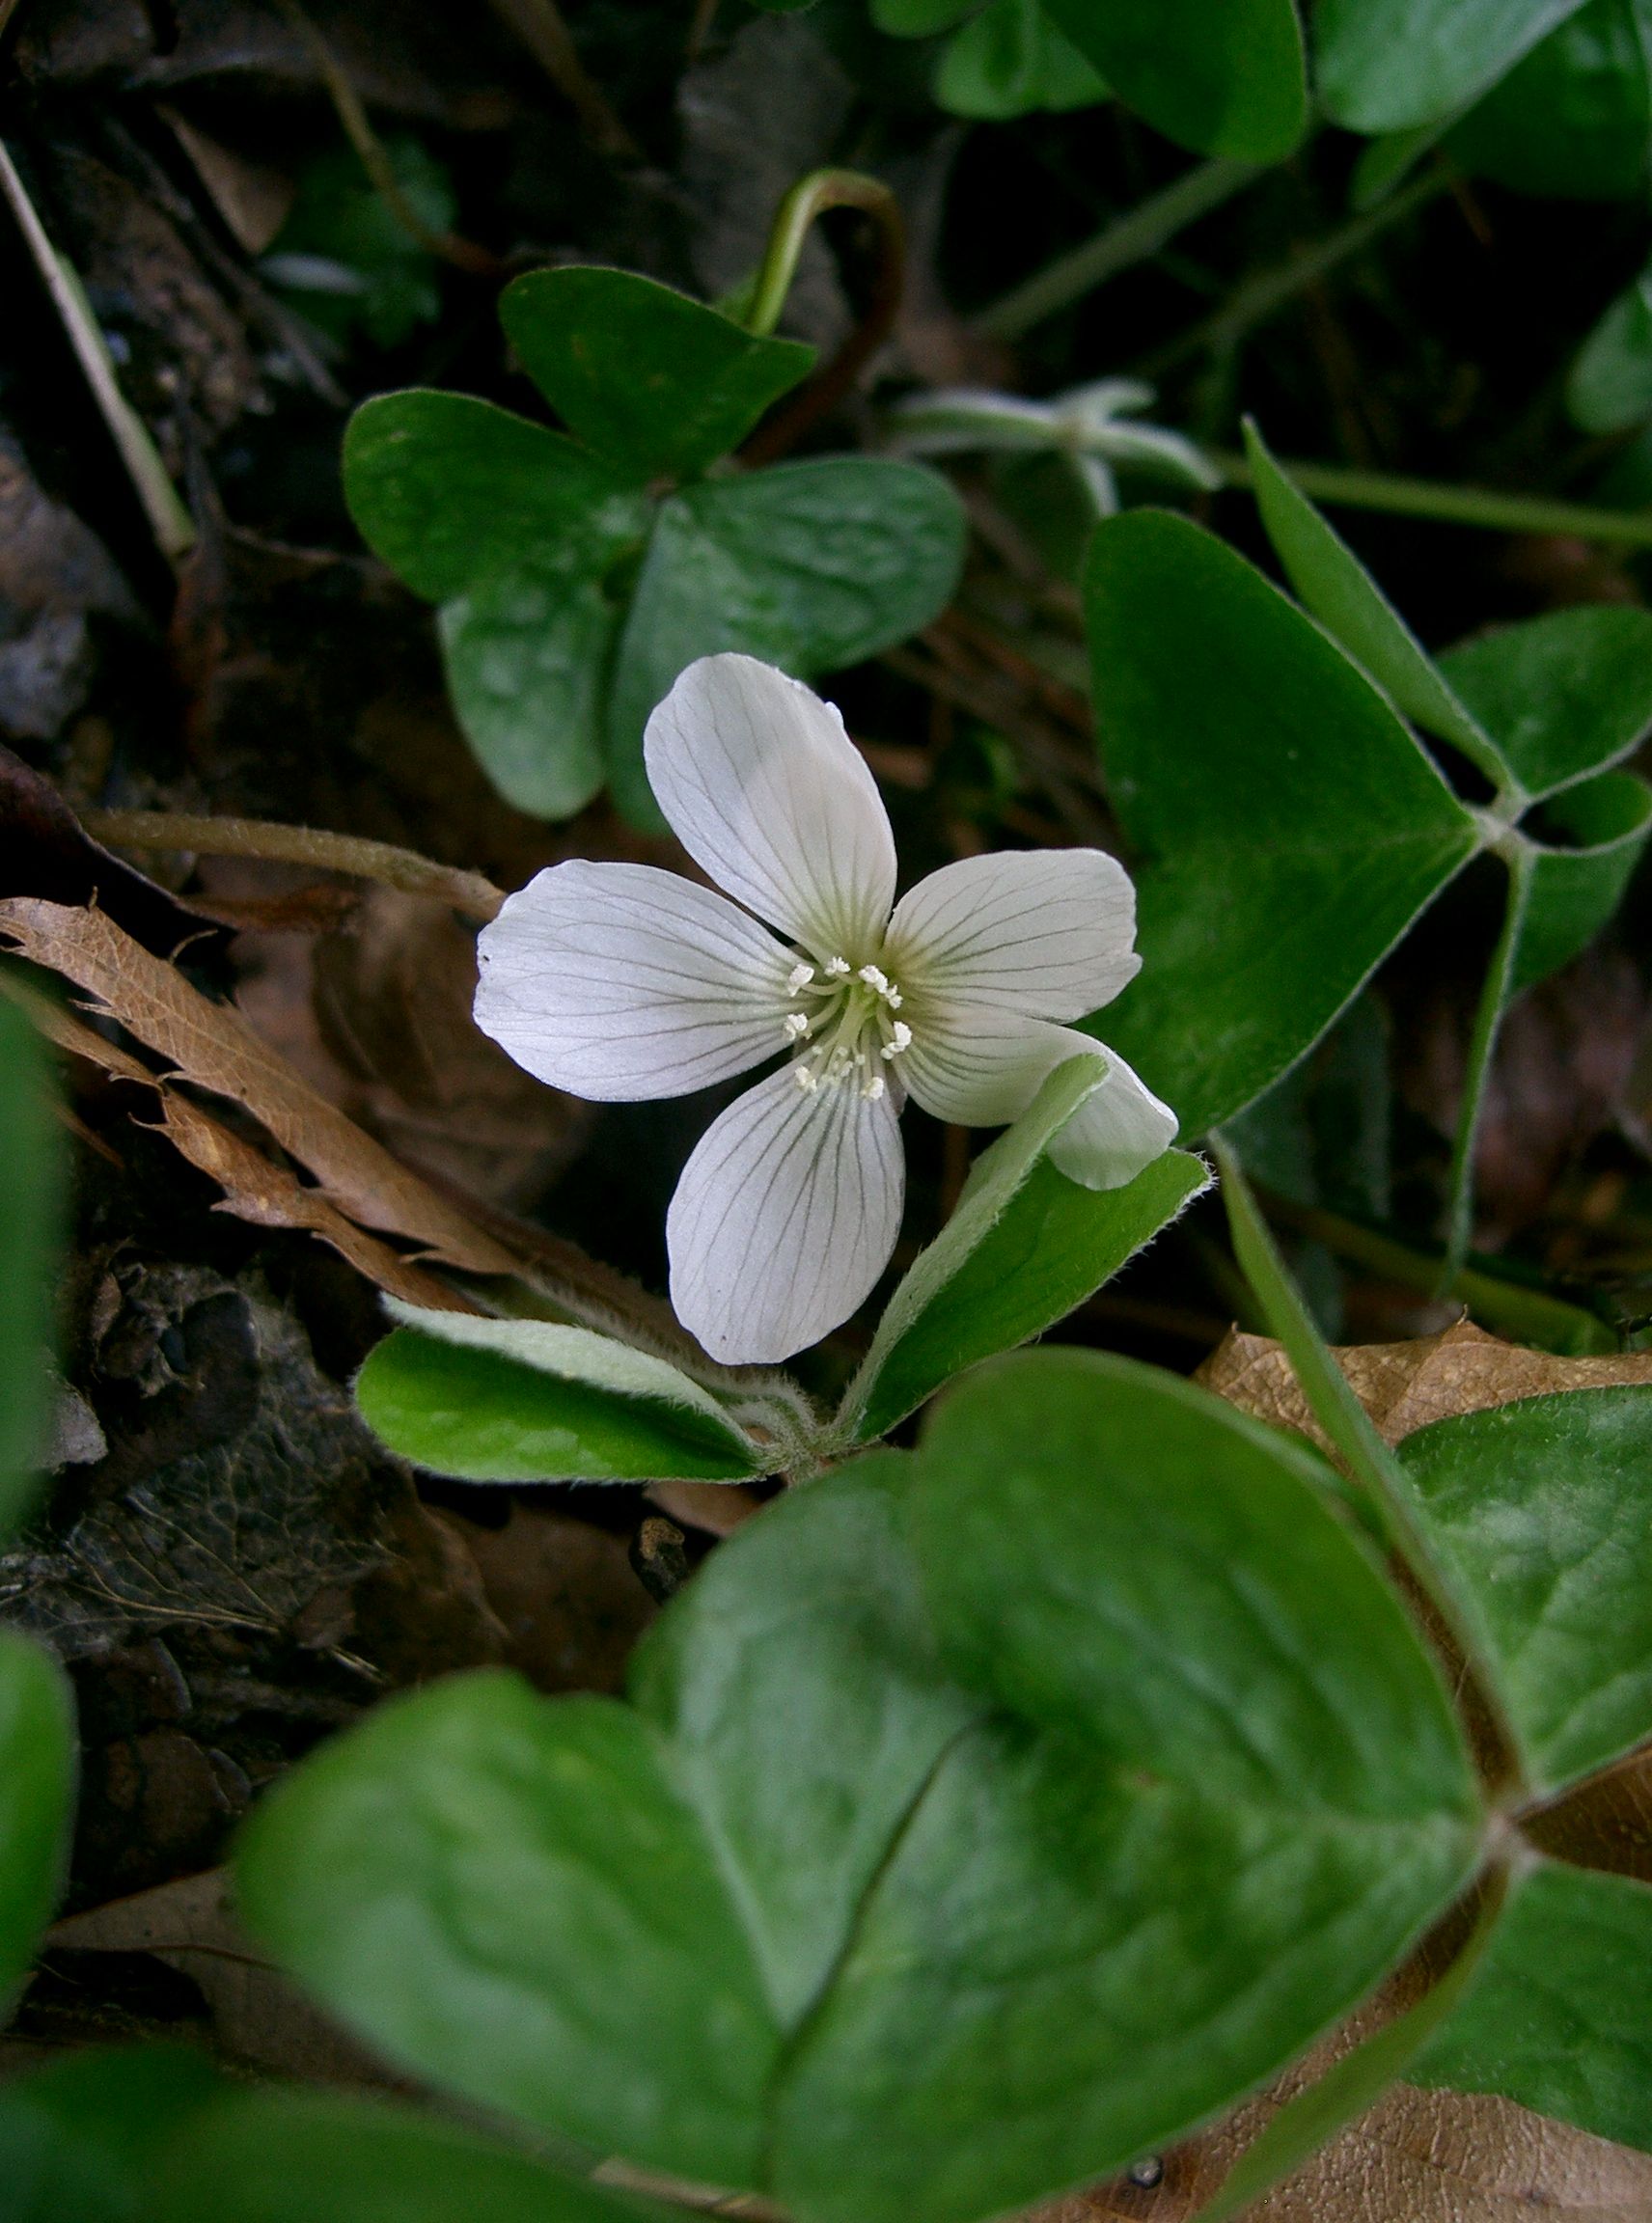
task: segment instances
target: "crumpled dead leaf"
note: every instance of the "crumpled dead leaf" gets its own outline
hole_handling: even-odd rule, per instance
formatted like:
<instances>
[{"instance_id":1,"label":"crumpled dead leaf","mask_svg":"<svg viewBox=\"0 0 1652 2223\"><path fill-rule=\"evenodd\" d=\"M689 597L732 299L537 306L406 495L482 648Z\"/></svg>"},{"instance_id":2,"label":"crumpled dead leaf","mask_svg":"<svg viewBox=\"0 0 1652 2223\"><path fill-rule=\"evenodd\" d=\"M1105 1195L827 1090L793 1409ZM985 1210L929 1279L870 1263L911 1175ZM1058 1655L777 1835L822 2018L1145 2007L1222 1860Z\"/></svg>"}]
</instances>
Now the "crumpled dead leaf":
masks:
<instances>
[{"instance_id":1,"label":"crumpled dead leaf","mask_svg":"<svg viewBox=\"0 0 1652 2223\"><path fill-rule=\"evenodd\" d=\"M290 1172L175 1091L140 1062L69 1013L27 992L17 996L40 1029L65 1051L95 1063L112 1077L152 1088L158 1097L164 1130L180 1153L225 1192L216 1209L258 1225L312 1232L332 1246L356 1269L381 1288L404 1301L437 1309L479 1310L470 1300L355 1225L320 1191L307 1188Z\"/></svg>"},{"instance_id":2,"label":"crumpled dead leaf","mask_svg":"<svg viewBox=\"0 0 1652 2223\"><path fill-rule=\"evenodd\" d=\"M264 2072L335 2086L402 2089L409 2087L335 2025L259 1954L235 1921L227 1871L214 1868L124 1898L62 1921L49 1933L44 1949L48 1962L64 1954L149 1954L192 1980L206 1998L215 2047L232 2061Z\"/></svg>"},{"instance_id":3,"label":"crumpled dead leaf","mask_svg":"<svg viewBox=\"0 0 1652 2223\"><path fill-rule=\"evenodd\" d=\"M347 1078L346 1108L359 1122L416 1164L507 1206L531 1202L569 1162L590 1133L591 1108L532 1079L476 1027L472 1014L477 964L474 935L444 907L394 889L368 890L348 919L314 946L313 1003L322 1041Z\"/></svg>"},{"instance_id":4,"label":"crumpled dead leaf","mask_svg":"<svg viewBox=\"0 0 1652 2223\"><path fill-rule=\"evenodd\" d=\"M1535 2211L1577 2223L1643 2223L1652 2210L1652 2156L1546 2119L1501 2099L1422 2091L1400 2084L1287 2180L1245 2210L1246 2223L1528 2223ZM1164 2155L1162 2182L1150 2190L1120 2182L1040 2209L1026 2223L1185 2223L1217 2189L1239 2154L1302 2080L1301 2076L1239 2110L1225 2125Z\"/></svg>"},{"instance_id":5,"label":"crumpled dead leaf","mask_svg":"<svg viewBox=\"0 0 1652 2223\"><path fill-rule=\"evenodd\" d=\"M315 1178L327 1198L344 1215L368 1227L417 1241L427 1254L458 1269L485 1275L514 1273L519 1260L310 1087L248 1025L234 1008L209 1001L171 965L151 955L98 910L76 909L25 897L0 901L0 928L25 956L69 978L148 1047L167 1059L176 1076L241 1104Z\"/></svg>"},{"instance_id":6,"label":"crumpled dead leaf","mask_svg":"<svg viewBox=\"0 0 1652 2223\"><path fill-rule=\"evenodd\" d=\"M1544 1394L1587 1387L1652 1383L1652 1353L1576 1358L1558 1357L1506 1343L1462 1319L1436 1335L1402 1342L1336 1348L1333 1354L1386 1441L1392 1443L1436 1420ZM1268 1423L1299 1433L1329 1453L1331 1446L1312 1416L1281 1345L1270 1338L1246 1333L1234 1328L1194 1377L1221 1397Z\"/></svg>"}]
</instances>

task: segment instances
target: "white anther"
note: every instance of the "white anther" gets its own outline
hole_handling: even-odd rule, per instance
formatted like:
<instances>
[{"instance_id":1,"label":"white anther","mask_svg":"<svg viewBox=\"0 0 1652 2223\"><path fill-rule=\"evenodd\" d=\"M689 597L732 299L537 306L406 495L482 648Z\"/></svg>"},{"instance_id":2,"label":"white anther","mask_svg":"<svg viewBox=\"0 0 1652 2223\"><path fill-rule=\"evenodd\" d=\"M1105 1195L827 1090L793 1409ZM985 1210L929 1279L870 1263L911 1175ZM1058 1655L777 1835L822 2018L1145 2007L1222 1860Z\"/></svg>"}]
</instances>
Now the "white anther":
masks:
<instances>
[{"instance_id":1,"label":"white anther","mask_svg":"<svg viewBox=\"0 0 1652 2223\"><path fill-rule=\"evenodd\" d=\"M785 1032L794 1041L810 1035L812 1024L808 1016L802 1013L787 1014L784 1022Z\"/></svg>"},{"instance_id":2,"label":"white anther","mask_svg":"<svg viewBox=\"0 0 1652 2223\"><path fill-rule=\"evenodd\" d=\"M864 1099L874 1102L882 1098L885 1093L885 1082L880 1074L873 1074L863 1084L862 1094Z\"/></svg>"},{"instance_id":3,"label":"white anther","mask_svg":"<svg viewBox=\"0 0 1652 2223\"><path fill-rule=\"evenodd\" d=\"M786 981L786 992L788 996L795 996L805 987L813 981L815 974L814 967L806 963L800 963L791 970Z\"/></svg>"},{"instance_id":4,"label":"white anther","mask_svg":"<svg viewBox=\"0 0 1652 2223\"><path fill-rule=\"evenodd\" d=\"M893 1025L891 1041L882 1048L880 1055L885 1061L892 1060L909 1048L912 1038L912 1030L907 1024L897 1021Z\"/></svg>"},{"instance_id":5,"label":"white anther","mask_svg":"<svg viewBox=\"0 0 1652 2223\"><path fill-rule=\"evenodd\" d=\"M842 978L849 975L851 969L846 959L840 956L834 956L826 961L823 970L826 975L831 978Z\"/></svg>"},{"instance_id":6,"label":"white anther","mask_svg":"<svg viewBox=\"0 0 1652 2223\"><path fill-rule=\"evenodd\" d=\"M873 964L866 964L859 970L858 977L881 996L888 993L890 986L889 980L880 968Z\"/></svg>"},{"instance_id":7,"label":"white anther","mask_svg":"<svg viewBox=\"0 0 1652 2223\"><path fill-rule=\"evenodd\" d=\"M794 1075L797 1085L804 1093L814 1093L818 1087L818 1080L813 1071L806 1064L800 1063L794 1067Z\"/></svg>"},{"instance_id":8,"label":"white anther","mask_svg":"<svg viewBox=\"0 0 1652 2223\"><path fill-rule=\"evenodd\" d=\"M900 991L891 983L882 992L883 1000L891 1009L899 1009L902 1003L902 997Z\"/></svg>"}]
</instances>

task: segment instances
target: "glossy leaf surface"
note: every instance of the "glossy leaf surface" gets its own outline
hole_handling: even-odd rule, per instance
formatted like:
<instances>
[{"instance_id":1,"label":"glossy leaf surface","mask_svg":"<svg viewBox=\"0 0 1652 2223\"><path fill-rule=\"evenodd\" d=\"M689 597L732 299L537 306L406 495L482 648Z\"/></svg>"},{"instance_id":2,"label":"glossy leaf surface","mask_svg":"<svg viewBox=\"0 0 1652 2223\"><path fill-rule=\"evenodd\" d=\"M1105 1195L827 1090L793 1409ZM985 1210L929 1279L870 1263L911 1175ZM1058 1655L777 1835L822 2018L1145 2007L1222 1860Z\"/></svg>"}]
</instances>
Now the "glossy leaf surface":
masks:
<instances>
[{"instance_id":1,"label":"glossy leaf surface","mask_svg":"<svg viewBox=\"0 0 1652 2223\"><path fill-rule=\"evenodd\" d=\"M651 279L611 268L570 266L528 273L511 283L500 300L501 322L523 367L578 439L602 459L641 480L698 472L737 447L769 406L809 373L815 350L793 340L753 336L725 315Z\"/></svg>"},{"instance_id":2,"label":"glossy leaf surface","mask_svg":"<svg viewBox=\"0 0 1652 2223\"><path fill-rule=\"evenodd\" d=\"M1048 14L1125 103L1165 135L1198 152L1262 163L1281 160L1299 142L1307 122L1306 64L1294 0L1226 0L1219 7L1196 0L1044 0Z\"/></svg>"},{"instance_id":3,"label":"glossy leaf surface","mask_svg":"<svg viewBox=\"0 0 1652 2223\"><path fill-rule=\"evenodd\" d=\"M1583 950L1616 914L1652 833L1652 791L1637 775L1614 770L1578 783L1555 799L1543 815L1575 845L1543 847L1535 860L1510 992L1516 994L1550 974Z\"/></svg>"},{"instance_id":4,"label":"glossy leaf surface","mask_svg":"<svg viewBox=\"0 0 1652 2223\"><path fill-rule=\"evenodd\" d=\"M1592 199L1629 198L1645 192L1652 147L1652 99L1647 54L1638 20L1646 0L1589 0L1539 43L1453 128L1448 143L1450 155L1467 168L1517 190L1547 197Z\"/></svg>"},{"instance_id":5,"label":"glossy leaf surface","mask_svg":"<svg viewBox=\"0 0 1652 2223\"><path fill-rule=\"evenodd\" d=\"M992 0L992 4L956 32L942 57L935 83L937 103L951 113L980 120L1002 120L1038 110L1060 112L1094 104L1109 97L1109 88L1090 64L1055 25L1040 0Z\"/></svg>"},{"instance_id":6,"label":"glossy leaf surface","mask_svg":"<svg viewBox=\"0 0 1652 2223\"><path fill-rule=\"evenodd\" d=\"M1551 31L1578 9L1582 0L1318 0L1313 18L1317 91L1330 118L1349 128L1373 133L1407 129L1453 113L1487 90Z\"/></svg>"},{"instance_id":7,"label":"glossy leaf surface","mask_svg":"<svg viewBox=\"0 0 1652 2223\"><path fill-rule=\"evenodd\" d=\"M1638 608L1596 605L1568 609L1480 634L1440 655L1440 669L1455 693L1493 737L1529 793L1539 799L1611 765L1629 754L1652 727L1652 614Z\"/></svg>"},{"instance_id":8,"label":"glossy leaf surface","mask_svg":"<svg viewBox=\"0 0 1652 2223\"><path fill-rule=\"evenodd\" d=\"M356 1381L356 1400L370 1426L394 1451L431 1471L478 1481L688 1479L730 1480L749 1477L757 1466L749 1441L704 1391L664 1362L585 1331L524 1321L482 1321L464 1315L416 1315L406 1306L398 1315L422 1323L398 1329L373 1349Z\"/></svg>"},{"instance_id":9,"label":"glossy leaf surface","mask_svg":"<svg viewBox=\"0 0 1652 2223\"><path fill-rule=\"evenodd\" d=\"M1652 2026L1645 2008L1652 1978L1652 1888L1630 1878L1593 1873L1545 1861L1518 1881L1468 1997L1407 2074L1420 2084L1501 2095L1532 2110L1626 2145L1652 2150Z\"/></svg>"},{"instance_id":10,"label":"glossy leaf surface","mask_svg":"<svg viewBox=\"0 0 1652 2223\"><path fill-rule=\"evenodd\" d=\"M1246 425L1247 453L1263 524L1298 598L1405 715L1430 732L1453 742L1494 781L1500 780L1505 765L1493 740L1447 684L1439 670L1356 556L1277 464L1253 425Z\"/></svg>"},{"instance_id":11,"label":"glossy leaf surface","mask_svg":"<svg viewBox=\"0 0 1652 2223\"><path fill-rule=\"evenodd\" d=\"M1647 1449L1652 1440L1652 1389L1602 1387L1528 1399L1437 1423L1406 1439L1398 1455L1414 1485L1433 1558L1476 1632L1480 1655L1494 1664L1504 1712L1534 1788L1550 1792L1593 1770L1652 1734L1652 1542L1644 1518Z\"/></svg>"},{"instance_id":12,"label":"glossy leaf surface","mask_svg":"<svg viewBox=\"0 0 1652 2223\"><path fill-rule=\"evenodd\" d=\"M543 816L564 816L587 803L602 782L601 720L605 663L619 630L620 606L607 591L608 575L627 553L642 546L650 510L639 487L563 436L467 396L416 391L380 397L356 412L345 438L344 483L354 521L372 547L415 591L442 604L440 629L455 708L481 762L509 802Z\"/></svg>"},{"instance_id":13,"label":"glossy leaf surface","mask_svg":"<svg viewBox=\"0 0 1652 2223\"><path fill-rule=\"evenodd\" d=\"M317 2093L268 2089L235 2094L195 2116L172 2141L160 2168L155 2223L662 2223L682 2211L553 2172L530 2156L447 2122L387 2105Z\"/></svg>"},{"instance_id":14,"label":"glossy leaf surface","mask_svg":"<svg viewBox=\"0 0 1652 2223\"><path fill-rule=\"evenodd\" d=\"M634 1665L631 1702L546 1700L497 1675L458 1679L391 1705L310 1762L260 1810L241 1856L242 1903L255 1929L321 1996L397 2060L535 2124L702 2182L767 2190L807 2223L967 2223L1114 2168L1270 2072L1387 1967L1463 1880L1478 1833L1473 1788L1445 1695L1383 1575L1330 1508L1318 1461L1171 1379L1082 1353L1003 1359L950 1396L917 1458L878 1452L781 1500L723 1547L650 1633Z\"/></svg>"},{"instance_id":15,"label":"glossy leaf surface","mask_svg":"<svg viewBox=\"0 0 1652 2223\"><path fill-rule=\"evenodd\" d=\"M1105 1035L1177 1112L1190 1139L1247 1105L1303 1055L1476 846L1477 830L1404 724L1343 653L1236 553L1187 520L1140 509L1105 522L1096 533L1086 581L1097 722L1111 798L1138 853L1142 974L1105 1013Z\"/></svg>"},{"instance_id":16,"label":"glossy leaf surface","mask_svg":"<svg viewBox=\"0 0 1652 2223\"><path fill-rule=\"evenodd\" d=\"M620 800L634 815L653 813L640 755L645 720L689 662L708 653L736 649L779 665L794 677L811 678L863 659L921 629L946 605L956 583L963 553L963 513L946 480L923 467L872 457L834 455L689 487L666 502L659 512L620 644L610 715L610 776Z\"/></svg>"},{"instance_id":17,"label":"glossy leaf surface","mask_svg":"<svg viewBox=\"0 0 1652 2223\"><path fill-rule=\"evenodd\" d=\"M9 1631L0 1631L0 2013L8 2008L34 1957L39 1938L54 1909L67 1857L69 1804L74 1780L75 1751L69 1683L54 1660L32 1642Z\"/></svg>"},{"instance_id":18,"label":"glossy leaf surface","mask_svg":"<svg viewBox=\"0 0 1652 2223\"><path fill-rule=\"evenodd\" d=\"M116 2050L93 2047L71 2052L39 2071L0 2082L0 2184L4 2184L7 2223L156 2223L151 2166L156 2149L187 2119L223 2092L223 2078L206 2055L184 2046L160 2045Z\"/></svg>"}]
</instances>

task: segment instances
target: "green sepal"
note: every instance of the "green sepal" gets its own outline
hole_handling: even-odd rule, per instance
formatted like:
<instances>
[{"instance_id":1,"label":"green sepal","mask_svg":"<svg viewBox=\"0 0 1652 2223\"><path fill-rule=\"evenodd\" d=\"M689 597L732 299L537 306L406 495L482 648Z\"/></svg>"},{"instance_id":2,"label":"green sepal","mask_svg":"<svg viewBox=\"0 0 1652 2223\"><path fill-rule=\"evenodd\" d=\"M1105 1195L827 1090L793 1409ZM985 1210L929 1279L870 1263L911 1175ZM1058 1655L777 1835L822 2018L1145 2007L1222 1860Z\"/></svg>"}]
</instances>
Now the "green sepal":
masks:
<instances>
[{"instance_id":1,"label":"green sepal","mask_svg":"<svg viewBox=\"0 0 1652 2223\"><path fill-rule=\"evenodd\" d=\"M760 1468L755 1444L712 1395L665 1360L585 1329L419 1309L392 1303L390 1309L403 1324L374 1348L356 1379L356 1400L366 1421L388 1447L429 1471L474 1481L747 1479Z\"/></svg>"}]
</instances>

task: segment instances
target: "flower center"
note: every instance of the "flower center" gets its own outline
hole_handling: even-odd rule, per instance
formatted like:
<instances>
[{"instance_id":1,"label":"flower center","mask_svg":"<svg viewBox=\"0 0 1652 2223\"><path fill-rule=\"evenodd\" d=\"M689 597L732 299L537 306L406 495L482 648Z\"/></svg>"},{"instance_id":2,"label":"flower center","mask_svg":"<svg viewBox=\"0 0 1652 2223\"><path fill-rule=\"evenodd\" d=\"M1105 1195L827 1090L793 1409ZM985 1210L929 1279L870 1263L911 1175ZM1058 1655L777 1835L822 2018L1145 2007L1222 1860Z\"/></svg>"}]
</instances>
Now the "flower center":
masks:
<instances>
[{"instance_id":1,"label":"flower center","mask_svg":"<svg viewBox=\"0 0 1652 2223\"><path fill-rule=\"evenodd\" d=\"M799 961L785 983L792 1006L783 1024L794 1051L793 1074L799 1087L808 1093L853 1084L865 1099L875 1100L886 1092L886 1068L910 1047L911 1026L895 1016L902 1004L901 991L875 963L854 967L840 954L816 965Z\"/></svg>"}]
</instances>

